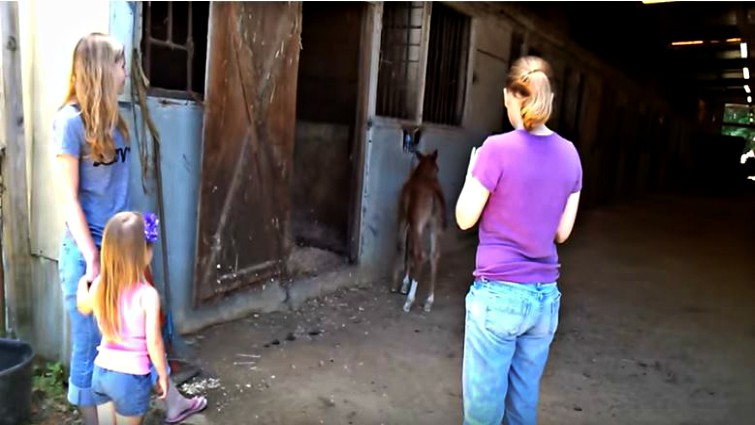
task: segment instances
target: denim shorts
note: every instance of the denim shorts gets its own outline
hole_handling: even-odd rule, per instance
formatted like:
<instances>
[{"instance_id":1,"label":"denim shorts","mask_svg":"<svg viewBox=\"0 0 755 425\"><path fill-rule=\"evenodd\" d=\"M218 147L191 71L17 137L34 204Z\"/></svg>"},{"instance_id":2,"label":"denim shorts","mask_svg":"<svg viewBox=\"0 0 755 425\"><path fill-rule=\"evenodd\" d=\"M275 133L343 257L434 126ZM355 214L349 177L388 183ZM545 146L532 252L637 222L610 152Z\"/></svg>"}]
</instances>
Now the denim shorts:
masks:
<instances>
[{"instance_id":1,"label":"denim shorts","mask_svg":"<svg viewBox=\"0 0 755 425\"><path fill-rule=\"evenodd\" d=\"M144 416L149 409L152 386L150 374L142 375L136 375L112 371L95 365L92 380L92 391L95 403L99 405L112 401L118 414L124 416Z\"/></svg>"}]
</instances>

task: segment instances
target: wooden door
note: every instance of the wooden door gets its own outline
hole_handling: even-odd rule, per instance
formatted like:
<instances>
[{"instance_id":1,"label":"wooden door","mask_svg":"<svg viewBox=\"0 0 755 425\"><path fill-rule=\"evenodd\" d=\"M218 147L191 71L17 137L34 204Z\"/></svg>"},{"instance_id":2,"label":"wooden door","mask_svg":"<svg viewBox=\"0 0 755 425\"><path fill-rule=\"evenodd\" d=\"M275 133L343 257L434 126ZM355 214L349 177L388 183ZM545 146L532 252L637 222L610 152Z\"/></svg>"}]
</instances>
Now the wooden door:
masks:
<instances>
[{"instance_id":1,"label":"wooden door","mask_svg":"<svg viewBox=\"0 0 755 425\"><path fill-rule=\"evenodd\" d=\"M301 29L301 4L288 2L212 2L203 135L202 177L200 185L196 272L194 292L195 304L205 303L231 291L269 281L285 274L287 258L290 250L289 225L289 175L292 167L296 104L296 88Z\"/></svg>"}]
</instances>

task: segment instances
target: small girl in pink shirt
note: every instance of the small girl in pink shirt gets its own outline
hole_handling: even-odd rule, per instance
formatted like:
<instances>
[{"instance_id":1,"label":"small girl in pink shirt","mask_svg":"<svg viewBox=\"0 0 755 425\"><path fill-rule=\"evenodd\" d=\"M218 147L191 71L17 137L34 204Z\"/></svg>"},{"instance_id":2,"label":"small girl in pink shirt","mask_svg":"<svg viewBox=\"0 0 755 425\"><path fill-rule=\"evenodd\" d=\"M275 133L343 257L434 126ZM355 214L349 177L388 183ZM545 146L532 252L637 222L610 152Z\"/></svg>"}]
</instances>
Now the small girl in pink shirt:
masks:
<instances>
[{"instance_id":1,"label":"small girl in pink shirt","mask_svg":"<svg viewBox=\"0 0 755 425\"><path fill-rule=\"evenodd\" d=\"M141 213L123 212L115 215L108 222L104 231L101 254L101 273L89 289L84 278L80 283L77 298L79 310L84 314L94 313L102 338L94 364L92 387L96 403L99 423L125 425L140 424L149 407L151 389L150 366L154 366L158 375L157 390L160 398L164 400L168 387L168 376L165 352L160 327L160 304L158 292L145 281L143 273L152 256L152 250L145 240L145 222Z\"/></svg>"}]
</instances>

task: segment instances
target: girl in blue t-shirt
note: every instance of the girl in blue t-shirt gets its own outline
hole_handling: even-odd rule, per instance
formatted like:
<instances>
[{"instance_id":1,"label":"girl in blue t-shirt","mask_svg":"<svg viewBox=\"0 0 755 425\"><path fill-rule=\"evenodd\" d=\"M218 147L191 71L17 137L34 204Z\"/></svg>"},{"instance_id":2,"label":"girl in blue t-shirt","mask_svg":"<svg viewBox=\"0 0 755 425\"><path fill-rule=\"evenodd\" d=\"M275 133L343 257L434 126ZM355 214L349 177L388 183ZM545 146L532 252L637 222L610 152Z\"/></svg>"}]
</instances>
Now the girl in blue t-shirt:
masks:
<instances>
[{"instance_id":1,"label":"girl in blue t-shirt","mask_svg":"<svg viewBox=\"0 0 755 425\"><path fill-rule=\"evenodd\" d=\"M131 154L128 142L128 128L119 111L118 98L126 82L126 64L123 45L113 38L104 34L92 33L80 39L75 48L65 105L56 113L53 125L53 148L56 158L56 181L58 181L66 227L61 243L58 267L65 309L70 318L72 350L70 365L68 400L79 408L86 425L97 425L95 402L91 388L94 361L101 336L93 317L80 314L76 306L76 291L79 280L84 276L89 283L99 275L101 239L106 223L113 215L128 209L129 162ZM206 407L206 398L185 399L170 382L166 399L167 421L176 422Z\"/></svg>"}]
</instances>

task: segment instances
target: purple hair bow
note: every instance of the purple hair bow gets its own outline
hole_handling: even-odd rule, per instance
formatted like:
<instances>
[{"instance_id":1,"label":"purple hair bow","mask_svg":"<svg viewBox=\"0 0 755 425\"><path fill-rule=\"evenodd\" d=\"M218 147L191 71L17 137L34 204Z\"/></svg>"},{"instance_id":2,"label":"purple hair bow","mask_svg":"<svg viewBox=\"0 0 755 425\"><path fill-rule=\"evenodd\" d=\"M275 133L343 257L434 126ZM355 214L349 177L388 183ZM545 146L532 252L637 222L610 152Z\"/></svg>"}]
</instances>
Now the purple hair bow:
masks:
<instances>
[{"instance_id":1,"label":"purple hair bow","mask_svg":"<svg viewBox=\"0 0 755 425\"><path fill-rule=\"evenodd\" d=\"M144 213L145 227L145 238L148 243L153 244L158 240L159 232L158 226L159 224L159 220L156 214L152 213Z\"/></svg>"}]
</instances>

